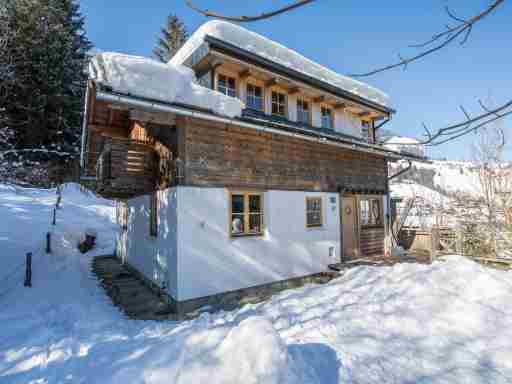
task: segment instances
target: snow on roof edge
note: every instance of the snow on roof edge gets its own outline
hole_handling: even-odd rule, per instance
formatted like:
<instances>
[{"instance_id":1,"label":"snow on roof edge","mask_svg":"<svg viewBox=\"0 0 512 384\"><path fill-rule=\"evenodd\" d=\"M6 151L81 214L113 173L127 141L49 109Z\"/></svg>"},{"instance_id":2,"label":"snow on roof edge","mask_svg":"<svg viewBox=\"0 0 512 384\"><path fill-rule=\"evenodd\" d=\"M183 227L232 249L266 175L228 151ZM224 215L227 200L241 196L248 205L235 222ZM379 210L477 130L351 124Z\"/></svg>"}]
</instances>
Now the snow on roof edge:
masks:
<instances>
[{"instance_id":1,"label":"snow on roof edge","mask_svg":"<svg viewBox=\"0 0 512 384\"><path fill-rule=\"evenodd\" d=\"M205 36L209 35L232 44L240 48L314 78L332 85L385 107L389 109L389 96L380 90L365 83L337 73L330 69L317 63L295 51L254 32L228 22L218 20L214 20L205 23L199 27L169 62L170 65L183 64L190 56L204 41Z\"/></svg>"},{"instance_id":2,"label":"snow on roof edge","mask_svg":"<svg viewBox=\"0 0 512 384\"><path fill-rule=\"evenodd\" d=\"M213 111L215 113L233 118L242 114L243 104L240 100L202 86L198 84L194 72L189 68L182 65L177 65L162 63L152 59L138 56L134 56L112 52L103 52L94 56L91 60L89 66L90 77L100 84L111 88L117 92L169 103L182 103Z\"/></svg>"}]
</instances>

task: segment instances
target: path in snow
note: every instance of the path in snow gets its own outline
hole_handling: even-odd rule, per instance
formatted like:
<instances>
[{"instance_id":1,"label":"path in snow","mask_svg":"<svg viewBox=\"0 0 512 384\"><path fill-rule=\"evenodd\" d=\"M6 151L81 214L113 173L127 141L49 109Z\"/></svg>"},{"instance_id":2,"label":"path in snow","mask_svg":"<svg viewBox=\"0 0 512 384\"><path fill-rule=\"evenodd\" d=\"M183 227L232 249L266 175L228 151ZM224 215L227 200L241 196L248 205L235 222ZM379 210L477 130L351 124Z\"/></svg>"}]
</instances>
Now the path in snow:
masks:
<instances>
[{"instance_id":1,"label":"path in snow","mask_svg":"<svg viewBox=\"0 0 512 384\"><path fill-rule=\"evenodd\" d=\"M506 383L512 381L512 273L489 269L455 255L430 265L403 264L391 267L358 267L324 286L311 286L285 292L266 303L246 306L238 311L208 315L184 323L128 321L118 312L90 276L89 265L91 255L81 255L74 248L81 231L93 225L100 234L96 254L112 252L116 228L113 222L113 206L107 201L80 193L75 186L68 186L64 192L63 205L55 232L55 255L38 254L34 259L34 289L22 288L22 276L10 293L0 299L0 383L202 383L281 383L285 382L326 383L345 382L362 383L415 382L432 383ZM54 191L19 190L0 185L0 246L3 264L10 267L18 263L28 249L40 246L49 221L50 206L54 200ZM4 288L4 281L0 281L0 293Z\"/></svg>"}]
</instances>

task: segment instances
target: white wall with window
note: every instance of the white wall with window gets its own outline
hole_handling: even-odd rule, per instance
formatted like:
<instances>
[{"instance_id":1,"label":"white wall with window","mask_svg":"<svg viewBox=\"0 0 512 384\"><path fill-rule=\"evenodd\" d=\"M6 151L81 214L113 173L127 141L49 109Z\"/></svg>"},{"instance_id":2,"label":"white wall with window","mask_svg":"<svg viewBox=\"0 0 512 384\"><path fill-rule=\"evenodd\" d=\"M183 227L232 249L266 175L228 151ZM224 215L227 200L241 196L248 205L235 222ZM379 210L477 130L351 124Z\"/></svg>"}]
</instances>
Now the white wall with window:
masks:
<instances>
[{"instance_id":1,"label":"white wall with window","mask_svg":"<svg viewBox=\"0 0 512 384\"><path fill-rule=\"evenodd\" d=\"M178 187L178 300L184 300L312 274L327 270L328 264L339 261L340 241L339 202L337 193L329 193L290 191L265 191L251 202L251 196L258 196L258 191L233 191L223 188ZM307 198L317 198L309 207L312 226L308 226L308 211ZM258 207L262 202L262 212ZM320 222L318 218L321 213L322 218ZM236 202L231 201L234 195ZM235 218L239 223L234 225ZM251 220L247 215L254 216Z\"/></svg>"}]
</instances>

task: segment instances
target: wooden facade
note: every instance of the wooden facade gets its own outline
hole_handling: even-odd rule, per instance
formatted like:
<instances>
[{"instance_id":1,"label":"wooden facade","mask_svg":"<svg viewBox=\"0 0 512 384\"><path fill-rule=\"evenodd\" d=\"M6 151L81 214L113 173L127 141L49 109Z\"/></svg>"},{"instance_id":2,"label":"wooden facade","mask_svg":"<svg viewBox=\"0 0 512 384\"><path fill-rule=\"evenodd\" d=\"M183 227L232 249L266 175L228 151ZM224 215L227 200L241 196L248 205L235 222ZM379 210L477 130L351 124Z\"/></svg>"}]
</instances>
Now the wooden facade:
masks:
<instances>
[{"instance_id":1,"label":"wooden facade","mask_svg":"<svg viewBox=\"0 0 512 384\"><path fill-rule=\"evenodd\" d=\"M183 141L178 152L184 163L183 178L177 183L186 185L218 187L254 188L284 190L304 190L328 192L337 192L343 190L362 192L372 191L382 193L387 192L387 163L385 157L336 147L317 142L308 141L298 138L263 132L240 127L192 118L179 118L176 124Z\"/></svg>"}]
</instances>

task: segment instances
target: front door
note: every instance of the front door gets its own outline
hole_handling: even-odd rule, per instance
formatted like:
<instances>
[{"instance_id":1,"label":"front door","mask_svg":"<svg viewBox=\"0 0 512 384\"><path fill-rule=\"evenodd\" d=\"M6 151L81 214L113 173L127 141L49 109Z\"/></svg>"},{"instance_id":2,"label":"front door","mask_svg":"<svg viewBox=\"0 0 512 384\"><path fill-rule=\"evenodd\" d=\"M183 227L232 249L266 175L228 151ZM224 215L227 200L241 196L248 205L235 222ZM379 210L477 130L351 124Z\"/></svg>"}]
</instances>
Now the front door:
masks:
<instances>
[{"instance_id":1,"label":"front door","mask_svg":"<svg viewBox=\"0 0 512 384\"><path fill-rule=\"evenodd\" d=\"M341 215L342 223L343 261L346 261L357 258L359 254L358 248L357 229L357 212L356 197L346 197L342 197L342 210Z\"/></svg>"}]
</instances>

